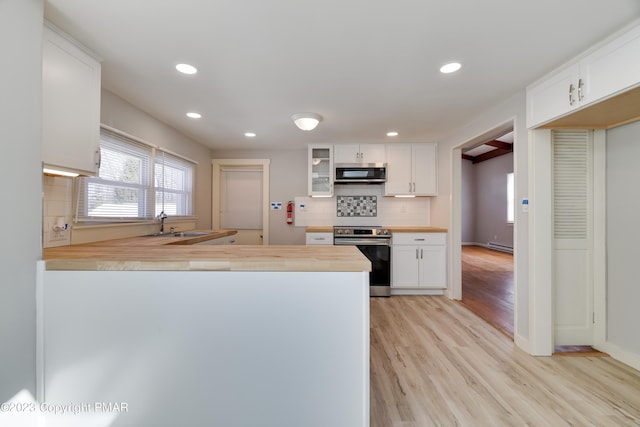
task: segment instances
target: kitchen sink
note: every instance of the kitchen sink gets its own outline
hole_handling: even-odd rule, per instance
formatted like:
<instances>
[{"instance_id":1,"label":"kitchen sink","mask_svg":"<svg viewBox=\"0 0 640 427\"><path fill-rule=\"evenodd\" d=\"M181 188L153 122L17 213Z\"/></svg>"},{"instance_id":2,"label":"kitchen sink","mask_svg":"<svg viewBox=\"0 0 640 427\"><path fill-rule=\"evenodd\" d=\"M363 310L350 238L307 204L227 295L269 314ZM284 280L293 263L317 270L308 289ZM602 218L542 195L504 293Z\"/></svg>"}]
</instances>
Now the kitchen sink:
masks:
<instances>
[{"instance_id":1,"label":"kitchen sink","mask_svg":"<svg viewBox=\"0 0 640 427\"><path fill-rule=\"evenodd\" d=\"M192 232L188 231L186 232L166 233L162 234L158 234L148 235L148 237L196 237L208 235L213 234L210 232Z\"/></svg>"}]
</instances>

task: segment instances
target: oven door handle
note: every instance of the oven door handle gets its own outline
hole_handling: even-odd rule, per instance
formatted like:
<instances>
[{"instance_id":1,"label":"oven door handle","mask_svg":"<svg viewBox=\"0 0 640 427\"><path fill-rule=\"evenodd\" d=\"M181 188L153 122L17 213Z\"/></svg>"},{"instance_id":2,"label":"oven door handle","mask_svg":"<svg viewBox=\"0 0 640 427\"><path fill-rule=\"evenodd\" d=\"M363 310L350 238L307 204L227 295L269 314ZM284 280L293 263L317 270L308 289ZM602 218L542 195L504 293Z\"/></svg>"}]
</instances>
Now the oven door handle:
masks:
<instances>
[{"instance_id":1,"label":"oven door handle","mask_svg":"<svg viewBox=\"0 0 640 427\"><path fill-rule=\"evenodd\" d=\"M342 238L340 239L334 239L334 245L348 245L353 246L357 245L364 246L389 246L391 242L387 239L373 240L361 239Z\"/></svg>"}]
</instances>

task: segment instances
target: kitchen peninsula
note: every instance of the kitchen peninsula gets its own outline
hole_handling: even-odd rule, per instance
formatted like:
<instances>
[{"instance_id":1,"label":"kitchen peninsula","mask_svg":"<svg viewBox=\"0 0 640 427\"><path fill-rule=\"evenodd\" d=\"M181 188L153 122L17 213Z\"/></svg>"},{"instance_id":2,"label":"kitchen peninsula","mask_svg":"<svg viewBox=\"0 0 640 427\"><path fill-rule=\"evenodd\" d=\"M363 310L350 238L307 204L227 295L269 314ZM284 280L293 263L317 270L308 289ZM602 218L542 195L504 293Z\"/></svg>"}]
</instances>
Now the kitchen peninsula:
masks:
<instances>
[{"instance_id":1,"label":"kitchen peninsula","mask_svg":"<svg viewBox=\"0 0 640 427\"><path fill-rule=\"evenodd\" d=\"M369 304L368 283L369 261L354 247L192 245L200 238L142 237L47 249L38 269L38 369L41 380L38 389L40 400L58 404L96 402L126 403L127 411L49 415L48 425L188 425L369 426Z\"/></svg>"}]
</instances>

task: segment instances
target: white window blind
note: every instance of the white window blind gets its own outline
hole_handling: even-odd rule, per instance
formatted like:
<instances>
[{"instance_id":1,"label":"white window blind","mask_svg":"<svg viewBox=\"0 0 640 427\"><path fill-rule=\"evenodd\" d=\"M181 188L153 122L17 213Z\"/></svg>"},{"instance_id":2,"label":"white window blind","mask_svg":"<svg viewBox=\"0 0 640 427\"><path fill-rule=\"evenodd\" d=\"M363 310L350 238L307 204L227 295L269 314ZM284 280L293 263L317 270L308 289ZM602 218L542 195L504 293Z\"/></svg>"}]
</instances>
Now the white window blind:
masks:
<instances>
[{"instance_id":1,"label":"white window blind","mask_svg":"<svg viewBox=\"0 0 640 427\"><path fill-rule=\"evenodd\" d=\"M76 213L76 221L95 221L104 222L108 219L112 221L125 221L148 220L153 218L153 195L151 189L152 148L119 134L102 128L100 145L101 155L101 161L98 177L79 178L78 199Z\"/></svg>"},{"instance_id":2,"label":"white window blind","mask_svg":"<svg viewBox=\"0 0 640 427\"><path fill-rule=\"evenodd\" d=\"M163 211L170 216L189 217L193 215L193 185L194 163L162 150L157 150L155 161L155 173L156 201L155 214L158 215Z\"/></svg>"},{"instance_id":3,"label":"white window blind","mask_svg":"<svg viewBox=\"0 0 640 427\"><path fill-rule=\"evenodd\" d=\"M123 134L102 127L100 144L101 160L98 177L83 177L78 179L78 187L76 209L76 221L87 222L131 222L153 220L163 209L168 216L191 217L193 214L193 184L195 163L138 141Z\"/></svg>"}]
</instances>

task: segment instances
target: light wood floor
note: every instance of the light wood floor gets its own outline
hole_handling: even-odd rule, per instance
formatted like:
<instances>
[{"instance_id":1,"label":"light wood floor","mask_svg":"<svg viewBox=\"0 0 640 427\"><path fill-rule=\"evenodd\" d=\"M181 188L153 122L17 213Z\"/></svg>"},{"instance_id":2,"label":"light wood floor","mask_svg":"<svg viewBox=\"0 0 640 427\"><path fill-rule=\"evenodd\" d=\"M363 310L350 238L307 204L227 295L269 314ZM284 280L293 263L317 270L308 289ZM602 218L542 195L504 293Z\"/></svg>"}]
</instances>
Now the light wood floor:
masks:
<instances>
[{"instance_id":1,"label":"light wood floor","mask_svg":"<svg viewBox=\"0 0 640 427\"><path fill-rule=\"evenodd\" d=\"M441 296L396 296L389 298L371 298L371 427L481 426L640 426L640 372L607 357L533 357L518 349L510 339L458 303Z\"/></svg>"},{"instance_id":2,"label":"light wood floor","mask_svg":"<svg viewBox=\"0 0 640 427\"><path fill-rule=\"evenodd\" d=\"M513 254L501 252L478 246L472 246L464 245L461 253L462 269L462 302L465 306L512 339L514 335L514 296L513 273Z\"/></svg>"}]
</instances>

